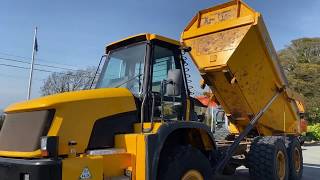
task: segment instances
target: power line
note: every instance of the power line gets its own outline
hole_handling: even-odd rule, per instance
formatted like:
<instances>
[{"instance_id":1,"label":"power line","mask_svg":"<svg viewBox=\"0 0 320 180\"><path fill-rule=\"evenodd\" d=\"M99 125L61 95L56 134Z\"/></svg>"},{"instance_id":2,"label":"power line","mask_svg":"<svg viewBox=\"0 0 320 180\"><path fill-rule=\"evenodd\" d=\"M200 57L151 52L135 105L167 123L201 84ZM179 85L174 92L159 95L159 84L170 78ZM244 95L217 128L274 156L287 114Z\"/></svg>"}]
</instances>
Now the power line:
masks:
<instances>
[{"instance_id":1,"label":"power line","mask_svg":"<svg viewBox=\"0 0 320 180\"><path fill-rule=\"evenodd\" d=\"M37 63L34 64L36 65L46 67L55 68L60 69L69 70L73 71L74 69L67 68L54 66L50 65L41 64ZM15 59L7 58L0 57L1 60L4 60L9 61L22 63L26 64L30 64L31 63L20 60Z\"/></svg>"},{"instance_id":2,"label":"power line","mask_svg":"<svg viewBox=\"0 0 320 180\"><path fill-rule=\"evenodd\" d=\"M42 69L34 68L34 70L42 72L53 73L63 74L69 76L77 76L69 73L59 72L47 70ZM29 70L31 68L21 66L6 64L4 64L0 63L0 66L4 66L9 67L16 68ZM88 76L89 78L93 78L93 76Z\"/></svg>"},{"instance_id":3,"label":"power line","mask_svg":"<svg viewBox=\"0 0 320 180\"><path fill-rule=\"evenodd\" d=\"M0 66L4 66L16 68L24 69L29 70L30 68L20 66L5 64L0 64ZM51 71L40 69L35 68L34 70L45 72L53 73L55 71Z\"/></svg>"},{"instance_id":4,"label":"power line","mask_svg":"<svg viewBox=\"0 0 320 180\"><path fill-rule=\"evenodd\" d=\"M47 62L51 64L54 64L66 66L73 67L74 65L59 63L51 61L49 61L45 59L41 58L36 58L39 60L44 61L42 62ZM25 56L15 55L9 53L1 52L0 53L0 54L7 55L5 56L9 56L25 59L30 60L30 58Z\"/></svg>"},{"instance_id":5,"label":"power line","mask_svg":"<svg viewBox=\"0 0 320 180\"><path fill-rule=\"evenodd\" d=\"M0 75L6 77L10 78L19 79L25 78L26 77L19 76L15 76L6 74L0 73ZM42 81L46 79L33 78L34 80L41 81Z\"/></svg>"}]
</instances>

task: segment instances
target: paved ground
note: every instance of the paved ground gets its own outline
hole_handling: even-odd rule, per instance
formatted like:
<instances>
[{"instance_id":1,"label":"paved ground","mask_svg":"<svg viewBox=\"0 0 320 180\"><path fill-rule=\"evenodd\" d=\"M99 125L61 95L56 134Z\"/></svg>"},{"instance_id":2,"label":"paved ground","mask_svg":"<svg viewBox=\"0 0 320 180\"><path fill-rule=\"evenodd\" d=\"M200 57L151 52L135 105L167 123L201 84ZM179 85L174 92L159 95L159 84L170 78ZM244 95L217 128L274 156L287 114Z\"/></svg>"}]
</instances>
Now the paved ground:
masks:
<instances>
[{"instance_id":1,"label":"paved ground","mask_svg":"<svg viewBox=\"0 0 320 180\"><path fill-rule=\"evenodd\" d=\"M320 179L320 143L312 146L305 146L303 147L304 167L304 171L302 180L311 180ZM217 177L217 180L250 180L249 175L248 169L244 168L238 168L237 171L236 175L232 176L225 176Z\"/></svg>"}]
</instances>

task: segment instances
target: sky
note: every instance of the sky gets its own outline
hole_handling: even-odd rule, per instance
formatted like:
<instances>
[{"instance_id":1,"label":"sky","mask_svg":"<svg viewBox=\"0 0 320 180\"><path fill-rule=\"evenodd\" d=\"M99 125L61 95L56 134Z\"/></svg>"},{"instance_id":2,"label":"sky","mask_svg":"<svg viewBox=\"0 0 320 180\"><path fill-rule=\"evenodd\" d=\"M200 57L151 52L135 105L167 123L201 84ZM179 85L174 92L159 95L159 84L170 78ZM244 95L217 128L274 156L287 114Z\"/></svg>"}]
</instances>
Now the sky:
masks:
<instances>
[{"instance_id":1,"label":"sky","mask_svg":"<svg viewBox=\"0 0 320 180\"><path fill-rule=\"evenodd\" d=\"M28 68L30 64L11 61L16 60L30 62L34 27L38 26L38 40L39 50L36 56L36 63L47 66L36 66L36 68L51 71L62 71L66 69L79 69L97 65L101 56L104 52L105 45L128 36L145 32L160 34L178 40L182 31L187 24L197 11L225 2L226 0L102 0L57 0L53 1L39 0L1 0L0 11L0 99L0 110L14 102L26 100L29 70L6 66L11 65ZM263 14L264 19L272 40L277 50L284 48L291 40L302 37L320 37L320 10L320 0L267 0L244 0L247 4ZM32 87L32 97L38 97L43 80L51 73L35 71ZM194 84L198 85L199 76L195 76L193 80ZM193 71L197 74L196 68L191 67ZM60 67L58 68L46 67L49 66Z\"/></svg>"}]
</instances>

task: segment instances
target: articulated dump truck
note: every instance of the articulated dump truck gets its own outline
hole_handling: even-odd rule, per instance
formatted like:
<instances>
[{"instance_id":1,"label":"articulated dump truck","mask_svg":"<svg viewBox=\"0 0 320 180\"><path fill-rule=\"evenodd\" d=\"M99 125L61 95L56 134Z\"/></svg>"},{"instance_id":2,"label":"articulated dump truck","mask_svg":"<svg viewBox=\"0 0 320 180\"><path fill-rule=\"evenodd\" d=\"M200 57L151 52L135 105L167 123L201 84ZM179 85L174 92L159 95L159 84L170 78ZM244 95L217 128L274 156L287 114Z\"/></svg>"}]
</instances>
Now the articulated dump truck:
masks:
<instances>
[{"instance_id":1,"label":"articulated dump truck","mask_svg":"<svg viewBox=\"0 0 320 180\"><path fill-rule=\"evenodd\" d=\"M218 174L232 174L238 166L248 167L252 179L280 180L301 179L303 170L300 135L300 119L303 115L303 101L299 96L288 88L288 84L281 68L276 54L260 14L249 7L241 1L234 1L200 11L191 21L182 33L181 42L153 34L141 34L123 39L108 45L101 59L102 68L98 68L99 76L94 89L57 94L14 104L5 109L6 116L0 135L0 180L207 180L216 179ZM214 132L195 111L198 101L191 96L188 83L189 74L185 56L188 52L204 80L203 85L209 86L228 117L229 134L226 139L215 141Z\"/></svg>"}]
</instances>

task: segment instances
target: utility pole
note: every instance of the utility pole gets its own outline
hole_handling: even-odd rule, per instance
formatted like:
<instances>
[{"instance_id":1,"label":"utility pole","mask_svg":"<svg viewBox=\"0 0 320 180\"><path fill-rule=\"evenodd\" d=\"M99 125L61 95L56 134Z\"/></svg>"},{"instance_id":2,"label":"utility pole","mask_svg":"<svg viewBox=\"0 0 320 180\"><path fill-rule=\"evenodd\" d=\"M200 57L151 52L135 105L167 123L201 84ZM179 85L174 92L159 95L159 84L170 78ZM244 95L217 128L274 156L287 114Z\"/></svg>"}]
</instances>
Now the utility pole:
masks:
<instances>
[{"instance_id":1,"label":"utility pole","mask_svg":"<svg viewBox=\"0 0 320 180\"><path fill-rule=\"evenodd\" d=\"M35 27L34 34L33 44L32 57L30 71L29 78L28 93L27 100L29 100L31 95L32 82L33 74L34 67L35 55L38 50L37 35L37 27Z\"/></svg>"}]
</instances>

